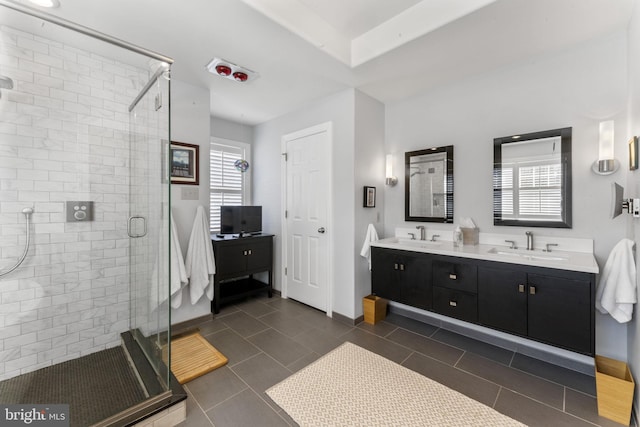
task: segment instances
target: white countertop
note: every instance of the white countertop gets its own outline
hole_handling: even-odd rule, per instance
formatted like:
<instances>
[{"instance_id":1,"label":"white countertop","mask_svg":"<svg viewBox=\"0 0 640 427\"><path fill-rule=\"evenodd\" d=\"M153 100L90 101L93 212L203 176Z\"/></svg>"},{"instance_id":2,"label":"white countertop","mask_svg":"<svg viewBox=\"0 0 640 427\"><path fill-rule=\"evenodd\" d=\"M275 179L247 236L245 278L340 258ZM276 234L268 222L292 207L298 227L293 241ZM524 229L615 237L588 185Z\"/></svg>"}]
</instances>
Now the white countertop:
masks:
<instances>
[{"instance_id":1,"label":"white countertop","mask_svg":"<svg viewBox=\"0 0 640 427\"><path fill-rule=\"evenodd\" d=\"M371 246L378 247L426 253L507 263L591 273L600 273L593 253L585 252L572 252L553 249L551 253L539 249L529 250L517 249L513 250L506 246L490 244L466 245L454 247L453 242L444 240L433 242L426 240L412 240L395 237L391 237L372 242Z\"/></svg>"}]
</instances>

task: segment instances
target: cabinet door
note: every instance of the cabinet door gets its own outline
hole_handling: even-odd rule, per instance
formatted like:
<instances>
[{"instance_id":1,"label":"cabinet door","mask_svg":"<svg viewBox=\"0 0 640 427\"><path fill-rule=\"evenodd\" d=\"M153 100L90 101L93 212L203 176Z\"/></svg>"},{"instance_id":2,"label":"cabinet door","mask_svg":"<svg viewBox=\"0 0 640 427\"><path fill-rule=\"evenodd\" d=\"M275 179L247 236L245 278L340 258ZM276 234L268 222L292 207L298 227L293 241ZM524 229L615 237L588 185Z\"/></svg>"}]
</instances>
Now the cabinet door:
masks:
<instances>
[{"instance_id":1,"label":"cabinet door","mask_svg":"<svg viewBox=\"0 0 640 427\"><path fill-rule=\"evenodd\" d=\"M431 276L432 262L430 257L420 254L413 255L405 254L400 261L402 266L399 274L400 280L400 302L419 308L428 309L432 309L432 297Z\"/></svg>"},{"instance_id":2,"label":"cabinet door","mask_svg":"<svg viewBox=\"0 0 640 427\"><path fill-rule=\"evenodd\" d=\"M246 260L247 264L246 267L248 271L261 270L270 270L272 263L272 239L269 237L264 237L262 238L253 238L254 240L246 244L246 249L247 253Z\"/></svg>"},{"instance_id":3,"label":"cabinet door","mask_svg":"<svg viewBox=\"0 0 640 427\"><path fill-rule=\"evenodd\" d=\"M372 273L371 271L372 289L373 293L383 298L396 301L400 299L399 275L399 271L398 267L401 262L398 258L397 251L389 250L373 247L371 251Z\"/></svg>"},{"instance_id":4,"label":"cabinet door","mask_svg":"<svg viewBox=\"0 0 640 427\"><path fill-rule=\"evenodd\" d=\"M528 280L529 284L528 307L529 336L534 339L576 351L591 354L592 350L591 318L593 311L593 304L591 298L591 284L589 280L563 278L533 274L529 274Z\"/></svg>"},{"instance_id":5,"label":"cabinet door","mask_svg":"<svg viewBox=\"0 0 640 427\"><path fill-rule=\"evenodd\" d=\"M246 246L242 243L235 241L230 242L216 242L214 245L214 249L216 268L216 274L221 280L227 277L231 277L246 270L246 255L245 257Z\"/></svg>"},{"instance_id":6,"label":"cabinet door","mask_svg":"<svg viewBox=\"0 0 640 427\"><path fill-rule=\"evenodd\" d=\"M479 323L494 328L522 335L527 335L527 276L525 272L503 268L498 268L478 266L478 307Z\"/></svg>"}]
</instances>

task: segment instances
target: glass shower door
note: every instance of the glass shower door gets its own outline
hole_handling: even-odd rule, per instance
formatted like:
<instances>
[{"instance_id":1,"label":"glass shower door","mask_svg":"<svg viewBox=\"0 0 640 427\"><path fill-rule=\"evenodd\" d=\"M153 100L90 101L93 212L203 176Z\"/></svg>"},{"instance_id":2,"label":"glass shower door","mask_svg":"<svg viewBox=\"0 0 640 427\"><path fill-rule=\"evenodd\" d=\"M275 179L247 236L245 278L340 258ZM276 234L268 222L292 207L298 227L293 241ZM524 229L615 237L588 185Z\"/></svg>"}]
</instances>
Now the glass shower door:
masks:
<instances>
[{"instance_id":1,"label":"glass shower door","mask_svg":"<svg viewBox=\"0 0 640 427\"><path fill-rule=\"evenodd\" d=\"M170 275L170 214L168 161L169 147L169 68L162 64L130 106L130 184L129 218L127 226L130 248L130 331L165 386L169 386L169 368L168 351L164 351L166 360L162 360L163 346L169 347L170 331L169 279Z\"/></svg>"}]
</instances>

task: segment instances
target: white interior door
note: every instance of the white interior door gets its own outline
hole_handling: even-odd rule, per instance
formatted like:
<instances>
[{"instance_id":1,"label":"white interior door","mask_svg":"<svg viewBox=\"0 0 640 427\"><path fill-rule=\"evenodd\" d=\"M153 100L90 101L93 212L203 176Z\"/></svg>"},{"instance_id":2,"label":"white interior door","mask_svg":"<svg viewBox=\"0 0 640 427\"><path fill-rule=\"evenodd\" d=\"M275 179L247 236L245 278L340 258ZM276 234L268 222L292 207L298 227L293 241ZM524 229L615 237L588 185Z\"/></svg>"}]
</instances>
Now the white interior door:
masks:
<instances>
[{"instance_id":1,"label":"white interior door","mask_svg":"<svg viewBox=\"0 0 640 427\"><path fill-rule=\"evenodd\" d=\"M328 283L329 271L329 235L328 218L330 201L329 196L330 145L331 141L330 125L323 125L283 137L286 153L286 192L285 247L286 255L285 296L319 309L325 311L330 309L328 301L329 297Z\"/></svg>"}]
</instances>

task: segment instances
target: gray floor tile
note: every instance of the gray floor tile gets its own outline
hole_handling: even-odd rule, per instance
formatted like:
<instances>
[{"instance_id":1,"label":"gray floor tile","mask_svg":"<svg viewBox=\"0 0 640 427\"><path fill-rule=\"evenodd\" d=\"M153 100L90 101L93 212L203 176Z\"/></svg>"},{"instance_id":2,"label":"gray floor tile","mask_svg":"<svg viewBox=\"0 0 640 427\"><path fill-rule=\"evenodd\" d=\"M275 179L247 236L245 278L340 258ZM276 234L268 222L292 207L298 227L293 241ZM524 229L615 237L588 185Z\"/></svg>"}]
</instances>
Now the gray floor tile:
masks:
<instances>
[{"instance_id":1,"label":"gray floor tile","mask_svg":"<svg viewBox=\"0 0 640 427\"><path fill-rule=\"evenodd\" d=\"M180 427L212 427L213 425L205 413L200 407L193 396L189 395L187 399L186 408L186 419L181 423L177 425Z\"/></svg>"},{"instance_id":2,"label":"gray floor tile","mask_svg":"<svg viewBox=\"0 0 640 427\"><path fill-rule=\"evenodd\" d=\"M299 316L308 312L313 309L303 304L291 299L274 298L266 303L270 306L288 316Z\"/></svg>"},{"instance_id":3,"label":"gray floor tile","mask_svg":"<svg viewBox=\"0 0 640 427\"><path fill-rule=\"evenodd\" d=\"M244 312L240 311L224 317L222 320L227 326L237 332L240 336L245 337L251 336L268 328L268 326Z\"/></svg>"},{"instance_id":4,"label":"gray floor tile","mask_svg":"<svg viewBox=\"0 0 640 427\"><path fill-rule=\"evenodd\" d=\"M398 328L398 326L392 324L384 321L381 321L373 325L363 322L359 323L357 326L358 328L382 337L386 337L387 336Z\"/></svg>"},{"instance_id":5,"label":"gray floor tile","mask_svg":"<svg viewBox=\"0 0 640 427\"><path fill-rule=\"evenodd\" d=\"M578 372L555 365L521 354L516 354L511 365L512 367L541 377L593 396L596 395L595 377Z\"/></svg>"},{"instance_id":6,"label":"gray floor tile","mask_svg":"<svg viewBox=\"0 0 640 427\"><path fill-rule=\"evenodd\" d=\"M493 382L507 388L559 409L563 409L564 391L564 387L559 385L501 364L471 353L465 353L456 366L458 368Z\"/></svg>"},{"instance_id":7,"label":"gray floor tile","mask_svg":"<svg viewBox=\"0 0 640 427\"><path fill-rule=\"evenodd\" d=\"M500 386L462 371L444 363L414 352L402 365L429 378L488 406L492 407L496 399Z\"/></svg>"},{"instance_id":8,"label":"gray floor tile","mask_svg":"<svg viewBox=\"0 0 640 427\"><path fill-rule=\"evenodd\" d=\"M331 318L326 316L326 314L316 310L311 310L297 317L313 327L331 335L338 337L343 334L354 328L354 326L347 325Z\"/></svg>"},{"instance_id":9,"label":"gray floor tile","mask_svg":"<svg viewBox=\"0 0 640 427\"><path fill-rule=\"evenodd\" d=\"M301 344L313 351L320 354L324 354L332 350L342 344L344 340L338 338L326 332L313 328L295 336L294 339Z\"/></svg>"},{"instance_id":10,"label":"gray floor tile","mask_svg":"<svg viewBox=\"0 0 640 427\"><path fill-rule=\"evenodd\" d=\"M494 408L498 411L525 424L530 427L593 427L593 425L585 421L564 412L528 398L519 394L503 388L501 390Z\"/></svg>"},{"instance_id":11,"label":"gray floor tile","mask_svg":"<svg viewBox=\"0 0 640 427\"><path fill-rule=\"evenodd\" d=\"M280 382L293 373L265 354L262 353L234 366L231 370L252 388L255 392L263 392L270 387Z\"/></svg>"},{"instance_id":12,"label":"gray floor tile","mask_svg":"<svg viewBox=\"0 0 640 427\"><path fill-rule=\"evenodd\" d=\"M418 352L424 355L431 357L453 366L459 360L463 353L462 350L455 348L418 334L403 329L399 329L388 335L388 339Z\"/></svg>"},{"instance_id":13,"label":"gray floor tile","mask_svg":"<svg viewBox=\"0 0 640 427\"><path fill-rule=\"evenodd\" d=\"M435 340L452 346L461 349L477 354L508 366L514 355L513 351L508 350L471 338L443 329L440 329L435 332L431 338Z\"/></svg>"},{"instance_id":14,"label":"gray floor tile","mask_svg":"<svg viewBox=\"0 0 640 427\"><path fill-rule=\"evenodd\" d=\"M301 369L318 360L321 356L317 352L312 352L300 359L286 366L291 372L296 372Z\"/></svg>"},{"instance_id":15,"label":"gray floor tile","mask_svg":"<svg viewBox=\"0 0 640 427\"><path fill-rule=\"evenodd\" d=\"M203 409L206 411L247 388L247 385L233 372L226 366L217 369L207 374L189 382L184 386Z\"/></svg>"},{"instance_id":16,"label":"gray floor tile","mask_svg":"<svg viewBox=\"0 0 640 427\"><path fill-rule=\"evenodd\" d=\"M412 351L404 347L393 342L357 328L340 337L343 339L375 353L397 363L400 363L406 359L412 352Z\"/></svg>"},{"instance_id":17,"label":"gray floor tile","mask_svg":"<svg viewBox=\"0 0 640 427\"><path fill-rule=\"evenodd\" d=\"M429 337L435 333L438 329L438 327L405 317L392 313L386 316L385 322L398 326L402 328L421 335Z\"/></svg>"},{"instance_id":18,"label":"gray floor tile","mask_svg":"<svg viewBox=\"0 0 640 427\"><path fill-rule=\"evenodd\" d=\"M257 318L266 314L276 311L276 309L268 304L269 298L265 299L252 299L238 306L240 310L252 316Z\"/></svg>"},{"instance_id":19,"label":"gray floor tile","mask_svg":"<svg viewBox=\"0 0 640 427\"><path fill-rule=\"evenodd\" d=\"M570 389L566 389L565 400L565 411L586 420L603 427L620 427L620 424L598 415L597 402L596 397L592 396L576 391Z\"/></svg>"},{"instance_id":20,"label":"gray floor tile","mask_svg":"<svg viewBox=\"0 0 640 427\"><path fill-rule=\"evenodd\" d=\"M268 354L283 365L288 365L303 357L311 352L311 350L289 337L273 329L269 329L248 338L249 341L264 352Z\"/></svg>"},{"instance_id":21,"label":"gray floor tile","mask_svg":"<svg viewBox=\"0 0 640 427\"><path fill-rule=\"evenodd\" d=\"M293 337L311 329L312 329L312 326L299 320L294 316L281 311L276 311L269 314L259 317L260 321L288 336Z\"/></svg>"},{"instance_id":22,"label":"gray floor tile","mask_svg":"<svg viewBox=\"0 0 640 427\"><path fill-rule=\"evenodd\" d=\"M254 392L248 389L229 399L207 412L216 427L237 427L246 426L275 427L288 426L289 424Z\"/></svg>"},{"instance_id":23,"label":"gray floor tile","mask_svg":"<svg viewBox=\"0 0 640 427\"><path fill-rule=\"evenodd\" d=\"M232 330L228 328L215 333L203 337L208 341L228 359L229 367L242 361L259 353L261 351L248 341Z\"/></svg>"},{"instance_id":24,"label":"gray floor tile","mask_svg":"<svg viewBox=\"0 0 640 427\"><path fill-rule=\"evenodd\" d=\"M223 330L229 327L223 322L219 320L214 319L203 323L198 326L201 335L205 336Z\"/></svg>"}]
</instances>

